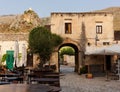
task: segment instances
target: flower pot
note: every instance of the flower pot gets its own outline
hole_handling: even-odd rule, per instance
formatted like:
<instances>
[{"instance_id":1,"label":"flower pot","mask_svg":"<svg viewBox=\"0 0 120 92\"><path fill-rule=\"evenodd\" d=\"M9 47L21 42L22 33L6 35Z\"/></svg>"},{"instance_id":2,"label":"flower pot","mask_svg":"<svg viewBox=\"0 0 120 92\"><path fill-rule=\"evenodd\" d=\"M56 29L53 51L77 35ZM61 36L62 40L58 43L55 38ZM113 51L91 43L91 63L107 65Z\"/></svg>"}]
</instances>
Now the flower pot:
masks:
<instances>
[{"instance_id":1,"label":"flower pot","mask_svg":"<svg viewBox=\"0 0 120 92\"><path fill-rule=\"evenodd\" d=\"M89 73L87 75L86 73L86 78L90 78L89 79L93 78L93 74Z\"/></svg>"}]
</instances>

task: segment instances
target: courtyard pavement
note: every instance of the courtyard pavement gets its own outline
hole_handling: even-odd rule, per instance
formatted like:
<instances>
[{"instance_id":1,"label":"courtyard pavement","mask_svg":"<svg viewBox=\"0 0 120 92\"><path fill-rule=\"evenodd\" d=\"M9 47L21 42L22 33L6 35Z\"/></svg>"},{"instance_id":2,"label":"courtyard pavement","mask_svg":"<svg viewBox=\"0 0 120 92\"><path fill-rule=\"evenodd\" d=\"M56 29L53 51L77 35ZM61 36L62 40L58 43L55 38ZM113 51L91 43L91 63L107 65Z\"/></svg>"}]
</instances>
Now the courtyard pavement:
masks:
<instances>
[{"instance_id":1,"label":"courtyard pavement","mask_svg":"<svg viewBox=\"0 0 120 92\"><path fill-rule=\"evenodd\" d=\"M60 83L62 91L60 92L120 92L120 81L118 80L112 80L106 81L106 77L95 77L92 79L88 79L84 76L86 75L78 75L78 74L74 72L74 68L69 66L63 66L62 64L60 71L61 69L61 73L64 75L60 77Z\"/></svg>"}]
</instances>

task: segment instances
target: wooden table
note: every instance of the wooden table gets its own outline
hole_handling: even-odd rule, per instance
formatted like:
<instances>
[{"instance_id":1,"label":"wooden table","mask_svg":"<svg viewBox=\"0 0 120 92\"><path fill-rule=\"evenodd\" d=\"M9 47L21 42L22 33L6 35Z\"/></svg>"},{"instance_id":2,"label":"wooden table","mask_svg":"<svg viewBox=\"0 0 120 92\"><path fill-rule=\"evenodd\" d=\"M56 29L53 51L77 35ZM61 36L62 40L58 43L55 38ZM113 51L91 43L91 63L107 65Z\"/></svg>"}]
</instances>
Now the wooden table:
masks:
<instances>
[{"instance_id":1,"label":"wooden table","mask_svg":"<svg viewBox=\"0 0 120 92\"><path fill-rule=\"evenodd\" d=\"M35 78L30 81L44 82L58 82L60 80L57 78Z\"/></svg>"},{"instance_id":2,"label":"wooden table","mask_svg":"<svg viewBox=\"0 0 120 92\"><path fill-rule=\"evenodd\" d=\"M45 74L44 77L47 78L59 78L61 76L58 74Z\"/></svg>"},{"instance_id":3,"label":"wooden table","mask_svg":"<svg viewBox=\"0 0 120 92\"><path fill-rule=\"evenodd\" d=\"M58 87L51 86L38 84L11 84L7 85L0 85L0 92L59 92L61 89ZM53 91L50 91L51 90Z\"/></svg>"},{"instance_id":4,"label":"wooden table","mask_svg":"<svg viewBox=\"0 0 120 92\"><path fill-rule=\"evenodd\" d=\"M21 77L5 77L4 79L5 81L12 82L16 81L22 83L23 83L23 78Z\"/></svg>"},{"instance_id":5,"label":"wooden table","mask_svg":"<svg viewBox=\"0 0 120 92\"><path fill-rule=\"evenodd\" d=\"M33 83L31 82L36 82L40 84L47 84L55 86L60 87L60 82L58 78L34 78L33 80L32 78L30 82Z\"/></svg>"},{"instance_id":6,"label":"wooden table","mask_svg":"<svg viewBox=\"0 0 120 92\"><path fill-rule=\"evenodd\" d=\"M19 77L21 75L19 74L0 74L0 77Z\"/></svg>"},{"instance_id":7,"label":"wooden table","mask_svg":"<svg viewBox=\"0 0 120 92\"><path fill-rule=\"evenodd\" d=\"M2 81L0 81L0 85L3 85L10 84L10 82Z\"/></svg>"}]
</instances>

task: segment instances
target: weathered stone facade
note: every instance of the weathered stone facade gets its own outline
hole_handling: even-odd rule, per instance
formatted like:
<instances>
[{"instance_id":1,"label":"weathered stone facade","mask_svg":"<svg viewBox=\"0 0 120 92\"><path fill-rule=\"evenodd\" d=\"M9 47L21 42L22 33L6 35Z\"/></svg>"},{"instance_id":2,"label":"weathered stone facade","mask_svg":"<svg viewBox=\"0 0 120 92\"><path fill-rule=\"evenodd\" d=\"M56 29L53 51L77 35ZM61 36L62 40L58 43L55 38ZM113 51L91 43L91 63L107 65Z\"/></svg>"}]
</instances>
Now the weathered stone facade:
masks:
<instances>
[{"instance_id":1,"label":"weathered stone facade","mask_svg":"<svg viewBox=\"0 0 120 92\"><path fill-rule=\"evenodd\" d=\"M80 39L80 35L82 31L82 23L84 23L87 41L88 42L90 42L93 47L95 44L96 31L96 27L97 23L102 25L103 27L103 32L102 34L98 34L98 38L100 39L100 42L98 42L98 45L102 45L102 42L107 41L112 43L114 39L113 21L113 14L109 13L101 13L97 12L93 13L92 12L90 13L52 13L51 16L51 30L52 32L60 35L64 38L68 38L73 39L73 40L78 42L79 44ZM72 23L72 33L70 34L65 34L65 23L68 22Z\"/></svg>"},{"instance_id":2,"label":"weathered stone facade","mask_svg":"<svg viewBox=\"0 0 120 92\"><path fill-rule=\"evenodd\" d=\"M11 50L13 50L14 52L15 48L15 41L18 41L19 47L19 53L23 54L22 53L22 47L24 43L27 49L28 47L28 40L29 32L35 27L40 26L41 23L39 22L41 22L39 16L31 9L29 9L25 11L24 12L23 14L15 15L6 15L0 16L0 57L1 55L0 60L2 57L2 55L6 54L6 51ZM22 61L21 59L20 61Z\"/></svg>"},{"instance_id":3,"label":"weathered stone facade","mask_svg":"<svg viewBox=\"0 0 120 92\"><path fill-rule=\"evenodd\" d=\"M77 55L75 61L76 62L75 65L77 64L77 70L78 74L80 72L80 68L85 65L93 65L95 64L100 65L104 65L105 62L103 62L104 60L103 56L99 57L94 57L88 56L86 55L85 57L84 53L87 52L91 51L97 49L95 48L103 47L117 43L114 40L114 29L113 25L114 15L112 12L92 12L74 13L68 13L55 12L51 13L51 32L54 33L55 33L63 37L64 38L64 42L62 43L60 47L65 46L69 46L73 47L70 44L76 45L78 51L76 51ZM53 62L54 61L56 62L58 58L54 58ZM69 31L67 34L66 29L70 30ZM57 52L59 52L59 48L58 47ZM72 47L75 49L77 49L76 48ZM97 58L96 59L96 60L93 59ZM98 60L99 62L96 61ZM67 27L69 28L66 28Z\"/></svg>"},{"instance_id":4,"label":"weathered stone facade","mask_svg":"<svg viewBox=\"0 0 120 92\"><path fill-rule=\"evenodd\" d=\"M2 34L1 32L0 37L0 59L2 59L2 57L5 53L6 55L6 51L13 50L14 52L15 48L15 41L18 41L19 47L19 53L23 54L22 53L22 48L24 43L27 49L28 46L28 41L27 43L28 39L28 34L26 33L27 34L23 33L19 34L21 33L15 34L6 34L8 33L4 34L6 33ZM23 59L20 58L19 66L23 65L22 64L21 60Z\"/></svg>"},{"instance_id":5,"label":"weathered stone facade","mask_svg":"<svg viewBox=\"0 0 120 92\"><path fill-rule=\"evenodd\" d=\"M115 14L112 8L112 11L109 12L105 10L104 11L88 12L75 13L69 12L71 13L59 12L55 12L51 13L51 15L49 19L51 28L51 32L59 35L64 38L64 40L62 44L56 48L51 57L51 63L55 63L57 67L57 71L59 71L59 49L65 46L70 46L74 48L75 52L75 71L79 73L81 68L82 67L86 65L95 65L93 64L99 65L103 65L105 71L105 64L103 56L97 57L99 56L91 56L85 55L85 52L88 52L92 50L95 50L96 48L103 47L114 44L119 44L120 37L118 37L118 40L115 40L115 31L120 31L118 23L119 24L120 23L119 18L120 13L117 11L120 11L118 8ZM20 22L16 21L12 24L14 24L18 23L19 27L24 28L24 25L27 31L23 30L20 31L16 30L9 29L10 25L11 25L11 21L15 20L15 16L10 16L12 17L10 23L7 24L7 26L2 24L5 24L7 21L4 22L3 20L7 18L5 16L1 18L0 19L2 22L0 24L1 25L0 30L1 28L0 40L1 52L2 54L6 53L6 50L9 50L14 49L14 44L15 40L18 40L19 41L20 49L20 53L22 44L25 44L27 48L28 44L28 37L30 29L34 27L33 26L32 24L35 24L35 26L40 25L46 25L43 23L44 24L38 23L41 22L38 18L32 23L32 19L36 18L36 13L35 16L32 17L30 14L29 16L25 15L21 16L22 20L18 19L19 21ZM115 61L114 60L112 55L111 61ZM7 28L5 32L4 32L3 28ZM34 60L38 58L36 55L34 58ZM27 26L25 25L27 22ZM48 22L47 26L49 24ZM23 25L23 27L20 26ZM46 24L46 19L45 22ZM100 62L95 62L98 61ZM38 62L33 62L36 63Z\"/></svg>"}]
</instances>

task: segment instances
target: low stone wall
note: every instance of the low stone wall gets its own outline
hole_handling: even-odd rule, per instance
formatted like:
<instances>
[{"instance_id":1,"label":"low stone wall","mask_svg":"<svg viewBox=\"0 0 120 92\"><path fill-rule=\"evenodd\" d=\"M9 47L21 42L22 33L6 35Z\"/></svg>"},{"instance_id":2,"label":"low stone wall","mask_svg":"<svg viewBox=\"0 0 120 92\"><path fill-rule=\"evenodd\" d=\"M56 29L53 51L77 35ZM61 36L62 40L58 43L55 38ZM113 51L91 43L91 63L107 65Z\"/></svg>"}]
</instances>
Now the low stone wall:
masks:
<instances>
[{"instance_id":1,"label":"low stone wall","mask_svg":"<svg viewBox=\"0 0 120 92\"><path fill-rule=\"evenodd\" d=\"M29 33L13 33L9 34L11 33L8 34L4 33L0 33L0 41L16 41L14 40L23 41L27 41L28 39Z\"/></svg>"}]
</instances>

